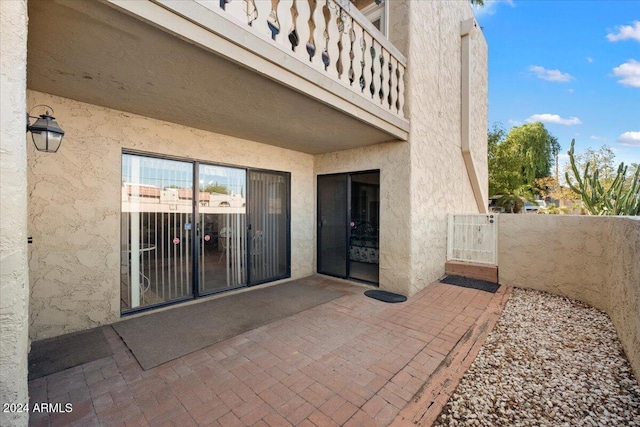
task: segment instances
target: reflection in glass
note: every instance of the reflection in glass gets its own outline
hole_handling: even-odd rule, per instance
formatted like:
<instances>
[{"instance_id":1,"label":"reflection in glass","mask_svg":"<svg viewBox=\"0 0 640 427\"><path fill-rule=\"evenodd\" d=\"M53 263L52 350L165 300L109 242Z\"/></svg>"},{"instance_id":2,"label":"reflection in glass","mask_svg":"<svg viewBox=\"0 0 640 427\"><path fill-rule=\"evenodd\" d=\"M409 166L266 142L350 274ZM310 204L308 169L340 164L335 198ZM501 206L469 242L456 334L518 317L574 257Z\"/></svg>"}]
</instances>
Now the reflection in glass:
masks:
<instances>
[{"instance_id":1,"label":"reflection in glass","mask_svg":"<svg viewBox=\"0 0 640 427\"><path fill-rule=\"evenodd\" d=\"M245 285L247 281L246 260L246 201L245 197L246 187L246 170L227 167L208 165L199 165L199 184L198 207L200 227L199 239L200 243L199 264L199 292L203 294Z\"/></svg>"},{"instance_id":2,"label":"reflection in glass","mask_svg":"<svg viewBox=\"0 0 640 427\"><path fill-rule=\"evenodd\" d=\"M192 294L191 276L192 252L191 245L192 221L193 167L190 163L124 154L122 158L121 233L121 310L125 311L187 297Z\"/></svg>"},{"instance_id":3,"label":"reflection in glass","mask_svg":"<svg viewBox=\"0 0 640 427\"><path fill-rule=\"evenodd\" d=\"M249 170L148 157L130 154L122 154L121 222L121 311L125 312L192 297L195 291L201 295L287 277L290 273L289 260L289 202L290 180L287 173ZM199 183L194 187L194 174Z\"/></svg>"}]
</instances>

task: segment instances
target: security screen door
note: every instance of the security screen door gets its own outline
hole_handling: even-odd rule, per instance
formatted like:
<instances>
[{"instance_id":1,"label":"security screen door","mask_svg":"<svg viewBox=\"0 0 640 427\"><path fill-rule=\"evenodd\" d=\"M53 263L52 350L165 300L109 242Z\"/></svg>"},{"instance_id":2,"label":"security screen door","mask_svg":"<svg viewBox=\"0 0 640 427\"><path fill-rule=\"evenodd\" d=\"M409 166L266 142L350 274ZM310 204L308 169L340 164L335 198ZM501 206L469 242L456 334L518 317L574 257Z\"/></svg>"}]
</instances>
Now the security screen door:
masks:
<instances>
[{"instance_id":1,"label":"security screen door","mask_svg":"<svg viewBox=\"0 0 640 427\"><path fill-rule=\"evenodd\" d=\"M249 285L290 277L289 230L289 174L269 171L261 171L144 156L124 153L122 159L121 272L121 311L125 313Z\"/></svg>"},{"instance_id":2,"label":"security screen door","mask_svg":"<svg viewBox=\"0 0 640 427\"><path fill-rule=\"evenodd\" d=\"M334 175L321 175L317 177L317 209L318 213L317 250L317 269L319 273L345 278L348 276L347 254L348 194L348 174L336 174Z\"/></svg>"},{"instance_id":3,"label":"security screen door","mask_svg":"<svg viewBox=\"0 0 640 427\"><path fill-rule=\"evenodd\" d=\"M248 192L249 198L247 215L249 221L247 234L249 250L249 284L253 285L287 277L290 273L289 261L290 257L289 250L289 174L267 171L248 170Z\"/></svg>"}]
</instances>

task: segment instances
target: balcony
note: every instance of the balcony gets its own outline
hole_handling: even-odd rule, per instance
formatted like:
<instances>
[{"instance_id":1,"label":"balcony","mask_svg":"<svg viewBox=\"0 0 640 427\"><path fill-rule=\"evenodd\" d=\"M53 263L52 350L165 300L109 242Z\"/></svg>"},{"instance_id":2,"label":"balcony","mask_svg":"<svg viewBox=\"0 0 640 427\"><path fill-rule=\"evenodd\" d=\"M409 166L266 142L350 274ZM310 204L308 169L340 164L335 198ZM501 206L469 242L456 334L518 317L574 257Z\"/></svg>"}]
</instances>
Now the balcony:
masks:
<instances>
[{"instance_id":1,"label":"balcony","mask_svg":"<svg viewBox=\"0 0 640 427\"><path fill-rule=\"evenodd\" d=\"M313 154L330 152L408 138L409 123L404 114L404 78L406 59L351 3L345 1L251 0L127 1L78 2L73 0L58 0L49 2L29 2L28 88L35 90L140 115Z\"/></svg>"}]
</instances>

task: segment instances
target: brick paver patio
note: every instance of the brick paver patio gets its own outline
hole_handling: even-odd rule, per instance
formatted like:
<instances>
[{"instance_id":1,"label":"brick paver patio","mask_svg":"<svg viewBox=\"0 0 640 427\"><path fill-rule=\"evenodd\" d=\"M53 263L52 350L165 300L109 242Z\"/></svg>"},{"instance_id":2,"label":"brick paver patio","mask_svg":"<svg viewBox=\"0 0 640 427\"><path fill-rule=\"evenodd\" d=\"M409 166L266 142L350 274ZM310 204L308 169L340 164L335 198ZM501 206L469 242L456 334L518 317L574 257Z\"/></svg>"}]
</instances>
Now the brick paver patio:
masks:
<instances>
[{"instance_id":1,"label":"brick paver patio","mask_svg":"<svg viewBox=\"0 0 640 427\"><path fill-rule=\"evenodd\" d=\"M350 426L430 425L470 363L505 304L509 291L503 287L495 294L435 282L402 304L388 304L365 297L362 292L342 297L219 343L146 371L142 370L131 353L112 328L104 328L114 355L29 382L31 402L73 403L71 413L31 413L30 426L108 425L181 426Z\"/></svg>"}]
</instances>

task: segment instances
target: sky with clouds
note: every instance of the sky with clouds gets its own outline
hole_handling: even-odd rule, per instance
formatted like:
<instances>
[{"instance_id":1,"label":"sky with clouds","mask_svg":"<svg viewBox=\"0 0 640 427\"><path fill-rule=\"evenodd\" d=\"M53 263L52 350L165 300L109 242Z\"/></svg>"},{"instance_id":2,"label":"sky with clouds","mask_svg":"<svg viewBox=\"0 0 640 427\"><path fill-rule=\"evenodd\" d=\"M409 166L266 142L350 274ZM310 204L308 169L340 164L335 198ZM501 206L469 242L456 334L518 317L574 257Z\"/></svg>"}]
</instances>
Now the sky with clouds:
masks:
<instances>
[{"instance_id":1,"label":"sky with clouds","mask_svg":"<svg viewBox=\"0 0 640 427\"><path fill-rule=\"evenodd\" d=\"M529 122L540 121L558 139L564 154L569 150L572 137L576 139L576 152L582 152L589 148L597 149L604 145L611 147L616 155L616 162L640 163L640 1L624 0L561 0L553 1L485 0L485 8L475 8L476 16L489 46L489 124L500 123L506 129Z\"/></svg>"}]
</instances>

